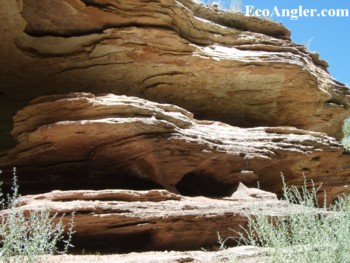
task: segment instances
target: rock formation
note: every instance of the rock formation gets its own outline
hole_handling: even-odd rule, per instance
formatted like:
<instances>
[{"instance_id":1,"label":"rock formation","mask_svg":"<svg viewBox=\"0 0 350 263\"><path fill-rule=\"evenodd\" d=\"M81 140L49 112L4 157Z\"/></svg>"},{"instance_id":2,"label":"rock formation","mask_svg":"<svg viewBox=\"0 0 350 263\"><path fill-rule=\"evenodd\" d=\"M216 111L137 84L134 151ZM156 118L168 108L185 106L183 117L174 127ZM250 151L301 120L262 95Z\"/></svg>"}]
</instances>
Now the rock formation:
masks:
<instances>
[{"instance_id":1,"label":"rock formation","mask_svg":"<svg viewBox=\"0 0 350 263\"><path fill-rule=\"evenodd\" d=\"M75 230L74 239L77 249L96 250L101 252L122 251L166 250L170 249L183 250L207 248L211 250L218 246L218 232L223 239L228 237L239 238L238 234L241 230L241 226L245 226L248 216L256 213L256 207L266 207L266 213L274 216L286 214L287 205L277 199L276 195L256 189L250 191L242 184L234 196L223 199L211 199L203 197L186 197L173 194L164 190L140 191L124 190L78 191L55 191L45 194L21 197L21 209L28 212L40 209L49 209L59 214L66 213L65 220L70 220L70 213L74 211Z\"/></svg>"},{"instance_id":2,"label":"rock formation","mask_svg":"<svg viewBox=\"0 0 350 263\"><path fill-rule=\"evenodd\" d=\"M75 244L78 248L102 249L116 251L130 251L213 248L217 243L217 231L224 237L238 235L227 228L238 231L253 212L249 209L258 205L268 215L285 216L285 204L275 198L281 191L281 172L288 184L303 185L304 175L327 192L327 203L332 202L338 195L350 192L349 157L339 142L343 120L350 115L348 88L330 77L327 71L327 63L301 46L291 42L290 33L285 27L272 21L212 9L188 0L39 0L0 1L0 21L1 25L0 59L0 168L5 189L11 185L13 166L17 167L21 193L29 195L22 198L20 209L28 212L46 207L59 214L76 212ZM199 252L191 252L187 257L175 252L168 255L181 262L203 258ZM212 258L223 257L219 252L211 254ZM246 188L255 186L259 183L262 190Z\"/></svg>"},{"instance_id":3,"label":"rock formation","mask_svg":"<svg viewBox=\"0 0 350 263\"><path fill-rule=\"evenodd\" d=\"M243 127L270 126L289 126L326 133L341 139L340 125L349 114L349 91L344 85L333 80L325 69L327 64L302 46L293 44L289 39L290 32L281 25L271 21L213 10L186 0L160 0L148 2L141 0L120 1L110 0L42 0L0 2L0 21L3 26L0 30L3 40L0 44L1 61L0 66L0 106L2 127L0 133L6 140L2 141L2 149L10 147L9 134L12 116L30 100L41 95L85 91L94 93L109 92L116 94L136 96L154 101L178 105L194 113L197 119L217 120Z\"/></svg>"},{"instance_id":4,"label":"rock formation","mask_svg":"<svg viewBox=\"0 0 350 263\"><path fill-rule=\"evenodd\" d=\"M97 96L86 93L73 93L66 95L55 95L37 98L28 106L16 114L12 133L19 143L7 156L0 159L0 166L8 170L16 166L21 178L29 184L28 189L24 183L21 191L35 191L31 186L33 181L37 182L36 186L40 191L57 189L96 189L92 182L97 177L101 184L99 188L108 187L112 184L114 188L123 188L124 181L132 180L147 181L155 187L191 196L226 196L232 194L239 182L254 186L259 182L263 189L275 192L281 191L281 172L285 176L287 183L303 185L303 175L314 180L317 186L322 182L324 189L342 188L350 181L343 176L337 182L339 166L343 149L335 139L324 134L287 127L251 128L240 128L217 122L194 120L190 112L173 105L155 103L134 97L118 96L112 94ZM52 180L35 179L41 175ZM108 179L101 182L101 176ZM75 177L74 181L69 182L71 177Z\"/></svg>"}]
</instances>

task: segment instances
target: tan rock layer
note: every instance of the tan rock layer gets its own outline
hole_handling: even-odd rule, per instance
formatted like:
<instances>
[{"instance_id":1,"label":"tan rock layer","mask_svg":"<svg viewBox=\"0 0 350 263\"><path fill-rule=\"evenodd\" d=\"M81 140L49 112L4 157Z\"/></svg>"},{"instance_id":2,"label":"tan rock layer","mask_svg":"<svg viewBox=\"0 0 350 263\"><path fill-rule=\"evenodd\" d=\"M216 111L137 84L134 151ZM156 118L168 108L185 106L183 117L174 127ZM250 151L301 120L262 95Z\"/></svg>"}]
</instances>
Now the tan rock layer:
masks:
<instances>
[{"instance_id":1,"label":"tan rock layer","mask_svg":"<svg viewBox=\"0 0 350 263\"><path fill-rule=\"evenodd\" d=\"M0 169L10 169L15 165L27 189L36 192L46 191L48 186L64 189L99 189L108 187L119 188L127 181L137 180L154 183L143 187L156 188L162 187L171 191L185 195L226 196L231 194L240 182L255 186L258 180L262 188L277 193L281 191L281 172L285 176L287 183L302 185L304 175L331 193L330 200L340 192L348 189L343 186L349 183L349 173L345 165L349 156L342 156L343 148L336 140L321 133L302 130L290 127L275 127L243 129L216 122L200 121L193 119L192 114L176 106L156 103L133 97L110 95L95 96L84 92L75 94L40 97L15 115L13 134L19 142L17 146L0 159ZM132 183L122 187L138 189Z\"/></svg>"},{"instance_id":2,"label":"tan rock layer","mask_svg":"<svg viewBox=\"0 0 350 263\"><path fill-rule=\"evenodd\" d=\"M140 191L107 190L103 191L71 191L65 192L59 191L38 195L22 197L20 201L20 209L24 210L25 214L42 209L50 209L52 213L65 214L64 222L68 222L71 218L70 214L74 212L75 231L74 238L74 244L77 250L86 249L88 252L91 248L101 252L160 250L175 249L185 250L217 247L218 232L223 239L229 236L236 237L247 221L247 216L253 214L253 207L258 206L265 211L267 215L286 215L287 205L277 199L274 194L255 189L253 196L243 184L234 198L228 198L224 200L199 197L194 198L177 196L164 190ZM7 215L4 210L1 215Z\"/></svg>"},{"instance_id":3,"label":"tan rock layer","mask_svg":"<svg viewBox=\"0 0 350 263\"><path fill-rule=\"evenodd\" d=\"M0 44L1 61L0 66L0 119L2 124L0 130L2 150L10 145L9 134L12 116L31 99L41 95L85 91L96 93L107 92L141 97L155 101L175 104L193 112L197 118L218 120L245 127L286 125L311 130L324 132L341 139L341 126L343 119L349 115L349 90L343 85L333 80L325 69L326 63L320 60L317 55L308 53L305 48L288 41L289 31L279 24L266 20L213 10L184 0L131 1L84 0L40 1L28 0L0 4L0 21L3 26L0 30L3 40Z\"/></svg>"},{"instance_id":4,"label":"tan rock layer","mask_svg":"<svg viewBox=\"0 0 350 263\"><path fill-rule=\"evenodd\" d=\"M40 1L32 0L27 0L23 2L23 9L22 14L27 23L25 30L29 35L38 36L48 35L57 36L74 36L85 35L94 32L99 33L108 28L115 28L135 26L142 26L155 27L169 29L176 32L182 37L196 44L211 44L224 41L227 35L234 35L244 31L248 31L260 33L290 40L290 31L280 24L269 20L264 20L254 17L247 17L242 14L221 12L218 12L208 7L200 5L188 0L177 1L171 0L159 0L150 2L141 0L118 1L112 0L67 0L63 1L55 0L44 0ZM59 19L63 17L67 18L65 20Z\"/></svg>"}]
</instances>

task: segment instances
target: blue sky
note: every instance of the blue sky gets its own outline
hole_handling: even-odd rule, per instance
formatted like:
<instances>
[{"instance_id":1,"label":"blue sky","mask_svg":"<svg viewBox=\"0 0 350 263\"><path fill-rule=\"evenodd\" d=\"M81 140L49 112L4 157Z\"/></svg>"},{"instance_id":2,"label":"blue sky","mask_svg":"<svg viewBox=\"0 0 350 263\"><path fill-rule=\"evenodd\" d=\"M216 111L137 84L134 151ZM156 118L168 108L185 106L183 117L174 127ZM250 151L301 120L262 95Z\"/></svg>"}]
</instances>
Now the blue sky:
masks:
<instances>
[{"instance_id":1,"label":"blue sky","mask_svg":"<svg viewBox=\"0 0 350 263\"><path fill-rule=\"evenodd\" d=\"M299 17L298 20L292 20L287 17L272 17L273 20L281 22L292 31L292 39L295 43L302 44L309 44L309 49L319 53L321 58L327 61L331 65L328 69L333 77L339 81L350 85L350 53L349 49L350 45L350 1L346 0L242 0L242 11L245 12L245 6L252 5L257 9L267 9L272 10L276 5L279 10L283 8L290 9L297 8L301 5L304 9L309 8L317 9L320 11L323 9L349 9L349 17ZM214 2L221 3L227 6L230 0L214 0ZM213 2L208 0L202 2Z\"/></svg>"}]
</instances>

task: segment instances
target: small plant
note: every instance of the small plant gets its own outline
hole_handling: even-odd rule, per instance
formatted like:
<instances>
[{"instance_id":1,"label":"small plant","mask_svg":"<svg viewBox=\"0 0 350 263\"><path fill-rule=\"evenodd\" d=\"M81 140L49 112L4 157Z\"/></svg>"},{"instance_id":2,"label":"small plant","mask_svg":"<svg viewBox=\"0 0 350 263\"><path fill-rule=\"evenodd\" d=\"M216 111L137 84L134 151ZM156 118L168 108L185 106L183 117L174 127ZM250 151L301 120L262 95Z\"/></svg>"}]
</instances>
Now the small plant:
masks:
<instances>
[{"instance_id":1,"label":"small plant","mask_svg":"<svg viewBox=\"0 0 350 263\"><path fill-rule=\"evenodd\" d=\"M71 244L71 240L73 232L73 222L74 214L70 222L66 240L64 237L63 215L57 218L57 214L52 215L49 209L32 212L26 217L25 212L19 208L19 196L16 172L14 168L13 177L12 195L8 194L5 199L3 195L0 191L0 205L2 210L0 214L1 218L0 233L0 254L1 262L37 262L44 258L43 255L51 255L57 253L61 254L66 253ZM57 247L59 243L63 243L63 249L59 250Z\"/></svg>"},{"instance_id":2,"label":"small plant","mask_svg":"<svg viewBox=\"0 0 350 263\"><path fill-rule=\"evenodd\" d=\"M350 118L346 118L343 123L342 129L343 135L344 136L342 140L341 139L341 143L349 153L350 149Z\"/></svg>"},{"instance_id":3,"label":"small plant","mask_svg":"<svg viewBox=\"0 0 350 263\"><path fill-rule=\"evenodd\" d=\"M203 2L213 7L217 8L234 12L242 12L242 0L202 0L199 2Z\"/></svg>"},{"instance_id":4,"label":"small plant","mask_svg":"<svg viewBox=\"0 0 350 263\"><path fill-rule=\"evenodd\" d=\"M233 12L242 12L242 0L226 0L227 5L229 6L229 10Z\"/></svg>"},{"instance_id":5,"label":"small plant","mask_svg":"<svg viewBox=\"0 0 350 263\"><path fill-rule=\"evenodd\" d=\"M313 37L309 38L305 43L304 41L303 45L306 49L310 50L310 47L313 40Z\"/></svg>"},{"instance_id":6,"label":"small plant","mask_svg":"<svg viewBox=\"0 0 350 263\"><path fill-rule=\"evenodd\" d=\"M272 262L281 262L285 263L290 262L296 263L301 262L315 263L332 262L337 263L350 262L350 200L349 196L342 197L332 206L328 208L324 206L320 208L317 199L317 190L311 180L312 190L308 192L306 179L304 185L300 190L296 187L287 187L283 178L283 194L286 201L287 209L287 214L282 217L272 218L256 210L254 216L249 216L248 224L241 234L241 239L244 240L244 244L250 244L256 246L269 248L268 257ZM295 206L296 203L301 205Z\"/></svg>"}]
</instances>

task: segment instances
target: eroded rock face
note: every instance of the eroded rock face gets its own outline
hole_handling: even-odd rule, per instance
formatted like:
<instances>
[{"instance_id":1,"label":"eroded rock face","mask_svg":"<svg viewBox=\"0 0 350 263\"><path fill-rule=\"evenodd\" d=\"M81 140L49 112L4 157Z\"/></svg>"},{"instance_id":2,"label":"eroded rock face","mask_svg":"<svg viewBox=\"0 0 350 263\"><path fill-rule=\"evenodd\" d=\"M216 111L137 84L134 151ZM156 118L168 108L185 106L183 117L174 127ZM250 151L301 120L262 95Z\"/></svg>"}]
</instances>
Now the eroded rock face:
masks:
<instances>
[{"instance_id":1,"label":"eroded rock face","mask_svg":"<svg viewBox=\"0 0 350 263\"><path fill-rule=\"evenodd\" d=\"M0 66L0 97L1 125L2 148L8 147L12 115L31 99L41 95L85 91L96 93L105 92L141 97L155 101L178 105L194 113L197 118L223 121L230 124L246 127L287 125L310 130L324 132L339 139L341 135L340 129L343 119L349 115L349 91L345 86L331 79L325 68L327 65L316 56L307 52L304 47L289 42L289 31L279 24L267 20L215 11L187 0L161 0L153 1L133 0L127 1L83 0L41 1L27 0L0 4L0 21L3 26L0 30L3 40L0 44L1 61Z\"/></svg>"},{"instance_id":2,"label":"eroded rock face","mask_svg":"<svg viewBox=\"0 0 350 263\"><path fill-rule=\"evenodd\" d=\"M344 164L343 149L336 140L324 134L287 127L251 128L238 128L221 123L195 120L189 112L176 106L156 103L133 97L117 96L112 94L97 96L86 93L73 93L65 95L55 95L38 98L16 115L12 133L18 141L18 145L0 160L0 168L7 170L16 166L23 182L22 191L39 192L56 189L97 189L110 188L145 189L164 188L173 192L191 196L229 196L237 187L239 182L255 186L258 180L262 188L277 193L281 191L281 172L285 176L287 183L303 185L303 175L319 184L329 191L337 187L341 190L347 190L343 186L349 182L348 171Z\"/></svg>"},{"instance_id":3,"label":"eroded rock face","mask_svg":"<svg viewBox=\"0 0 350 263\"><path fill-rule=\"evenodd\" d=\"M259 207L268 215L278 216L287 214L287 204L277 200L276 195L255 189L261 195L249 195L239 198L211 199L203 197L185 197L173 194L164 190L141 191L121 190L86 191L54 191L49 193L22 197L20 201L20 208L27 212L43 209L50 209L53 213L57 212L59 216L65 212L64 223L69 221L71 212L75 213L74 219L75 225L74 244L77 249L93 249L100 252L119 251L174 250L200 249L204 247L215 249L218 245L218 232L223 239L229 236L237 237L242 228L246 224L248 215L254 213L253 207Z\"/></svg>"},{"instance_id":4,"label":"eroded rock face","mask_svg":"<svg viewBox=\"0 0 350 263\"><path fill-rule=\"evenodd\" d=\"M257 205L267 213L276 216L285 215L285 206L271 193L245 187L260 184L261 188L278 194L281 190L281 172L288 184L303 185L303 174L327 192L328 204L339 195L350 192L349 157L338 142L342 120L349 115L349 89L332 79L326 69L328 64L290 40L290 32L279 24L266 20L218 11L184 0L125 1L105 0L20 0L0 2L1 41L0 46L0 149L6 149L13 143L8 139L14 113L34 98L29 105L15 115L12 134L19 143L8 152L0 152L0 167L6 187L11 184L11 167L17 167L22 193L42 193L55 189L68 190L23 197L20 205L26 212L43 208L59 213L76 212L75 244L80 248L128 251L159 249L196 249L217 244L217 231L224 238L236 234L227 228L238 231L247 221L247 209ZM123 96L93 93L115 93ZM182 261L182 254L173 256Z\"/></svg>"},{"instance_id":5,"label":"eroded rock face","mask_svg":"<svg viewBox=\"0 0 350 263\"><path fill-rule=\"evenodd\" d=\"M158 251L138 253L119 254L109 255L84 255L86 256L78 255L73 255L51 256L45 259L50 263L68 263L72 262L81 263L94 263L98 262L111 263L119 262L128 263L134 263L138 262L149 263L165 263L184 262L207 263L237 262L244 263L254 263L259 262L264 263L270 260L267 256L267 251L269 250L250 246L242 246L238 247L230 248L224 250L214 251L204 251L202 250L178 252L180 251L166 251L160 252Z\"/></svg>"}]
</instances>

